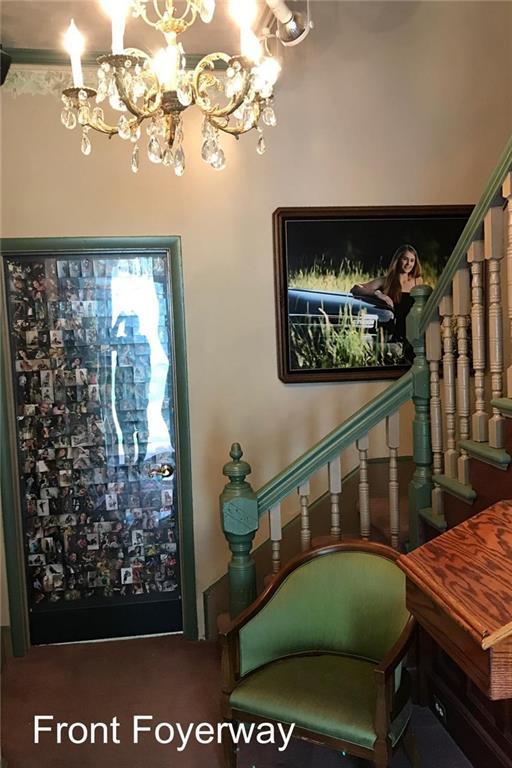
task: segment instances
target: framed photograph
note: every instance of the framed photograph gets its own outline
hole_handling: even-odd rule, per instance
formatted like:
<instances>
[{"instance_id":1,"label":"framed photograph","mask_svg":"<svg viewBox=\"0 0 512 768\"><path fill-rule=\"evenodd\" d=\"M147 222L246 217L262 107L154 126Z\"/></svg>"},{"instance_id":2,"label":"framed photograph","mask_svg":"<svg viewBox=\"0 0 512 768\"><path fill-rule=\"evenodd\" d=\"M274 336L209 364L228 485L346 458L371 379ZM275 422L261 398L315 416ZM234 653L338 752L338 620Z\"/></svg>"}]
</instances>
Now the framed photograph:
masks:
<instances>
[{"instance_id":1,"label":"framed photograph","mask_svg":"<svg viewBox=\"0 0 512 768\"><path fill-rule=\"evenodd\" d=\"M285 382L327 382L332 381L398 378L412 363L413 351L406 334L406 318L414 302L410 294L414 286L424 284L434 287L463 230L473 206L348 208L278 208L273 216L278 366L279 378Z\"/></svg>"}]
</instances>

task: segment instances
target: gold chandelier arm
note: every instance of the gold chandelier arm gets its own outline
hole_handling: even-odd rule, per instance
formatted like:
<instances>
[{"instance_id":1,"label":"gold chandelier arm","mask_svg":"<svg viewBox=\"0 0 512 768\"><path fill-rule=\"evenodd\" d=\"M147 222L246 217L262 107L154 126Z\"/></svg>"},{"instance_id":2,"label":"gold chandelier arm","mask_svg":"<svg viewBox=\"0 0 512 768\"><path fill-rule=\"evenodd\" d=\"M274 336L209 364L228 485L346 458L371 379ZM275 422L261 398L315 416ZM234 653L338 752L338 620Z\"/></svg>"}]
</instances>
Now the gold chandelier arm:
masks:
<instances>
[{"instance_id":1,"label":"gold chandelier arm","mask_svg":"<svg viewBox=\"0 0 512 768\"><path fill-rule=\"evenodd\" d=\"M149 17L147 11L147 0L138 0L136 7L134 11L134 16L140 18L147 24L152 27L156 29L158 25L162 19L162 14L159 9L158 0L153 0L152 4L154 10L157 17L157 21L152 21Z\"/></svg>"},{"instance_id":2,"label":"gold chandelier arm","mask_svg":"<svg viewBox=\"0 0 512 768\"><path fill-rule=\"evenodd\" d=\"M261 105L259 101L253 106L253 110L255 111L253 124L245 128L239 126L229 125L229 118L227 117L218 118L214 117L208 117L210 123L216 128L230 135L238 136L248 132L256 127L261 111Z\"/></svg>"},{"instance_id":3,"label":"gold chandelier arm","mask_svg":"<svg viewBox=\"0 0 512 768\"><path fill-rule=\"evenodd\" d=\"M99 119L91 119L87 121L86 125L91 128L98 132L103 133L111 137L119 133L119 127L110 125L103 120ZM132 128L140 124L141 120L136 118L128 122L131 129Z\"/></svg>"},{"instance_id":4,"label":"gold chandelier arm","mask_svg":"<svg viewBox=\"0 0 512 768\"><path fill-rule=\"evenodd\" d=\"M154 22L149 19L147 15L147 13L145 7L144 8L140 10L139 15L140 13L140 17L145 23L154 28L156 28L158 22Z\"/></svg>"},{"instance_id":5,"label":"gold chandelier arm","mask_svg":"<svg viewBox=\"0 0 512 768\"><path fill-rule=\"evenodd\" d=\"M91 128L96 131L107 135L110 137L116 135L118 132L118 127L109 125L103 121L97 120L89 120L85 125Z\"/></svg>"},{"instance_id":6,"label":"gold chandelier arm","mask_svg":"<svg viewBox=\"0 0 512 768\"><path fill-rule=\"evenodd\" d=\"M150 118L156 115L161 106L162 98L160 89L156 88L154 91L154 105L152 109L141 109L131 99L126 89L122 76L122 72L116 67L114 70L114 77L119 97L126 107L128 111L140 121L146 118ZM152 98L152 94L149 94L149 98Z\"/></svg>"},{"instance_id":7,"label":"gold chandelier arm","mask_svg":"<svg viewBox=\"0 0 512 768\"><path fill-rule=\"evenodd\" d=\"M164 18L163 17L162 13L160 12L159 5L159 0L153 0L153 7L156 14L159 18L160 19Z\"/></svg>"},{"instance_id":8,"label":"gold chandelier arm","mask_svg":"<svg viewBox=\"0 0 512 768\"><path fill-rule=\"evenodd\" d=\"M187 0L183 13L179 16L175 16L175 6L173 0L151 0L151 6L156 17L155 22L148 16L148 7L150 0L138 0L135 11L135 15L140 18L147 24L165 34L171 32L177 34L181 34L195 22L200 9L200 4L193 0ZM163 2L164 11L160 10Z\"/></svg>"},{"instance_id":9,"label":"gold chandelier arm","mask_svg":"<svg viewBox=\"0 0 512 768\"><path fill-rule=\"evenodd\" d=\"M208 117L224 117L228 116L241 106L249 89L249 79L251 64L249 60L241 56L232 57L222 52L216 52L203 57L197 65L194 71L192 80L195 102ZM211 107L206 91L212 87L224 91L223 87L219 80L211 74L217 60L223 61L229 66L236 62L239 62L243 78L243 84L238 94L231 97L226 105L222 107L218 104Z\"/></svg>"}]
</instances>

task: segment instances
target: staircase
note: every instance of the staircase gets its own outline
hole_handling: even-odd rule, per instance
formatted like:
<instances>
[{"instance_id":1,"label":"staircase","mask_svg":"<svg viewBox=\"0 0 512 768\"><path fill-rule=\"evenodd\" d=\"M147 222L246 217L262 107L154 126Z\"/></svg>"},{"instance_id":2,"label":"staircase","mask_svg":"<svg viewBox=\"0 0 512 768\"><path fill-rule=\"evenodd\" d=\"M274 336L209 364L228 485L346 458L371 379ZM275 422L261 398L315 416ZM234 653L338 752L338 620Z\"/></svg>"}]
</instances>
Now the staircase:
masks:
<instances>
[{"instance_id":1,"label":"staircase","mask_svg":"<svg viewBox=\"0 0 512 768\"><path fill-rule=\"evenodd\" d=\"M413 547L500 499L512 496L512 352L512 138L504 151L466 225L434 290L424 285L413 288L415 302L407 319L407 334L415 353L413 368L254 493L246 479L251 467L242 459L241 447L235 443L223 472L230 479L221 496L222 526L233 556L229 566L230 614L234 617L256 597L255 569L251 553L252 541L263 517L268 516L273 574L282 567L282 505L294 496L300 512L300 549L358 534L360 538L386 540L392 547ZM414 402L413 436L414 472L408 487L408 504L400 498L398 476L400 438L399 409L410 399ZM369 434L374 429L386 430L388 480L386 498L375 498L368 478ZM341 457L352 446L356 447L358 486L357 497L358 531L346 530ZM312 480L315 479L315 499L325 495L329 507L328 522L321 536L312 537ZM323 471L328 487L318 489L318 477Z\"/></svg>"},{"instance_id":2,"label":"staircase","mask_svg":"<svg viewBox=\"0 0 512 768\"><path fill-rule=\"evenodd\" d=\"M236 616L256 598L256 570L251 552L253 539L263 517L268 517L273 575L283 565L282 551L291 556L290 545L283 546L282 506L290 496L298 506L300 550L354 536L387 542L394 547L411 549L500 500L512 497L512 137L490 178L434 290L425 285L413 288L415 303L407 319L407 335L416 355L409 371L256 492L246 480L251 468L242 458L241 446L234 444L223 473L230 479L221 496L221 520L232 555L228 568L230 616ZM426 699L442 719L476 765L512 768L512 721L510 701L489 704L440 650L430 646L424 653L429 656ZM413 470L406 501L399 487L399 409L410 399L413 403ZM387 450L387 491L384 497L373 494L369 478L369 434L376 428L385 429ZM350 513L345 516L345 497L340 456L354 445L358 456L356 499L349 499ZM328 487L315 491L321 502L311 502L312 478L318 490L318 477L322 470ZM345 525L345 517L352 518L357 513L357 530ZM312 535L320 520L324 521L321 535Z\"/></svg>"}]
</instances>

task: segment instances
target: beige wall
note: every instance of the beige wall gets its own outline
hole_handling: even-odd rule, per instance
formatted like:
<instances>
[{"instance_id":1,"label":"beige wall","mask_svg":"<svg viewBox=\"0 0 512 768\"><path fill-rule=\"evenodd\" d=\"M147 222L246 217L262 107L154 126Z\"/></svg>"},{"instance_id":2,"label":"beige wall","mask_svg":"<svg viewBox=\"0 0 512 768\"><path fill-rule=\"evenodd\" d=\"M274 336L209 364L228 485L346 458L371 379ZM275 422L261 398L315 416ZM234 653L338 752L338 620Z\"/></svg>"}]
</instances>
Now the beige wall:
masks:
<instances>
[{"instance_id":1,"label":"beige wall","mask_svg":"<svg viewBox=\"0 0 512 768\"><path fill-rule=\"evenodd\" d=\"M430 204L475 202L507 138L512 124L511 75L512 7L510 3L478 2L386 3L314 2L315 29L304 44L285 52L287 67L277 97L278 128L267 131L268 153L262 158L255 153L255 136L244 137L239 144L225 137L228 168L222 173L214 172L199 160L199 118L193 110L185 116L187 171L182 179L145 161L137 177L130 174L128 145L93 135L93 154L87 159L79 153L79 136L59 126L59 104L50 97L4 97L2 121L3 236L109 236L180 235L182 239L187 323L198 600L203 590L225 571L227 555L219 524L217 497L223 483L221 469L232 441L240 441L253 468L252 482L256 488L387 385L368 382L321 385L283 385L276 375L271 216L277 206ZM411 449L406 438L403 453Z\"/></svg>"}]
</instances>

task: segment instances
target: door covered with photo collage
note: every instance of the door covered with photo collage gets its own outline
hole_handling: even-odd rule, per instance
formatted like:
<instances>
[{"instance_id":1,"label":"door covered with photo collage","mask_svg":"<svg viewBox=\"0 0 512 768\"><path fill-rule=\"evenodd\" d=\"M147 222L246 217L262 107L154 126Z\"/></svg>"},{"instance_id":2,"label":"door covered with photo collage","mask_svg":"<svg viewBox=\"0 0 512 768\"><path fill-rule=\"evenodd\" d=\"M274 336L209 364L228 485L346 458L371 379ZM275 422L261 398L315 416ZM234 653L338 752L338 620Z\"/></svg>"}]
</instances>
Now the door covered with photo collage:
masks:
<instances>
[{"instance_id":1,"label":"door covered with photo collage","mask_svg":"<svg viewBox=\"0 0 512 768\"><path fill-rule=\"evenodd\" d=\"M166 252L140 255L105 252L90 254L17 254L4 257L17 425L17 448L24 536L31 638L33 644L181 631L182 623L178 501L176 497L176 464L173 343L170 281Z\"/></svg>"}]
</instances>

